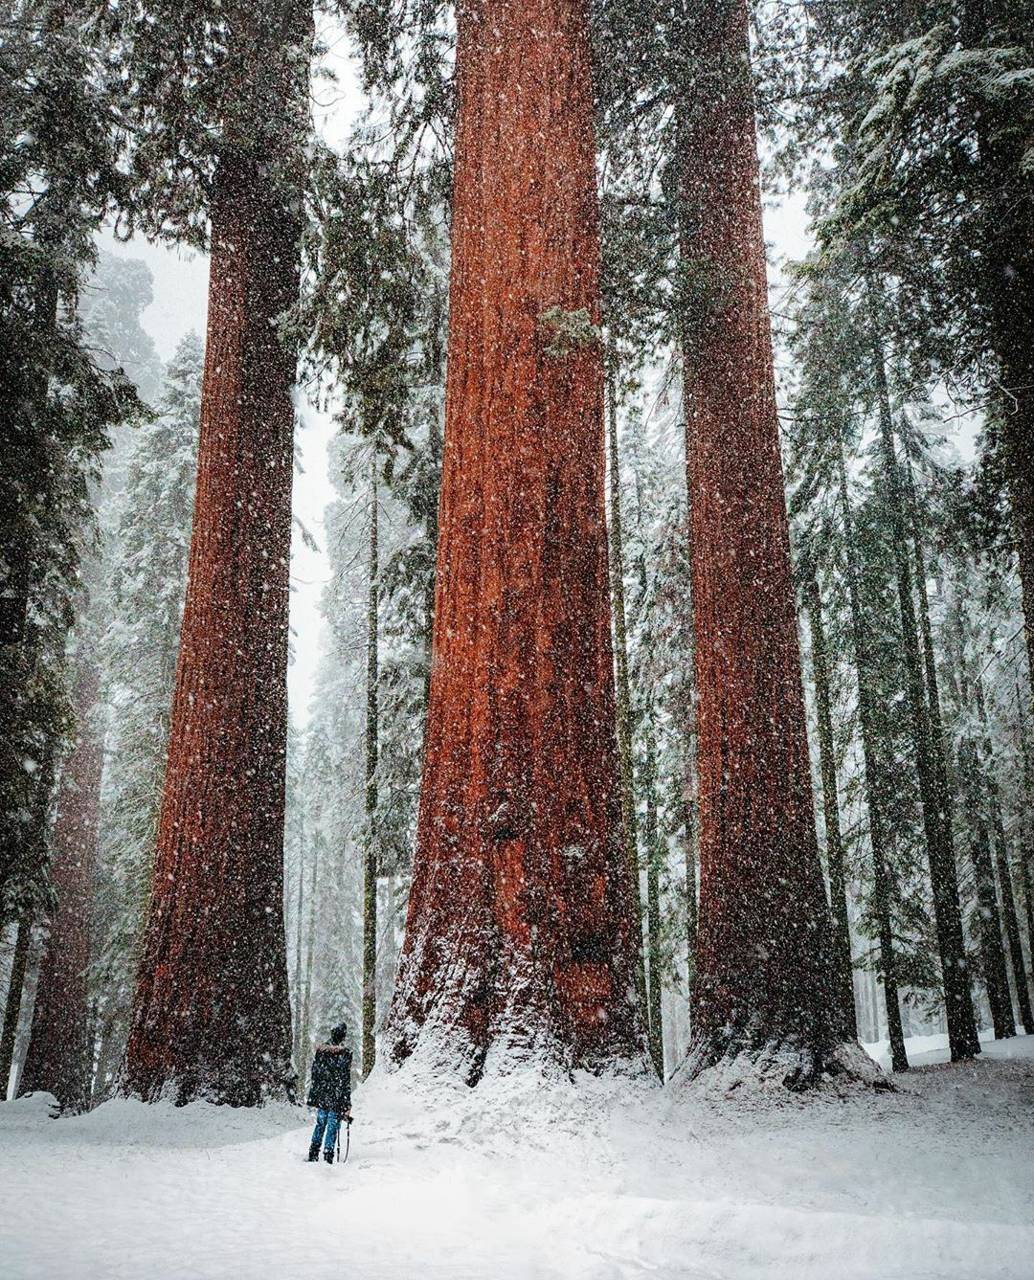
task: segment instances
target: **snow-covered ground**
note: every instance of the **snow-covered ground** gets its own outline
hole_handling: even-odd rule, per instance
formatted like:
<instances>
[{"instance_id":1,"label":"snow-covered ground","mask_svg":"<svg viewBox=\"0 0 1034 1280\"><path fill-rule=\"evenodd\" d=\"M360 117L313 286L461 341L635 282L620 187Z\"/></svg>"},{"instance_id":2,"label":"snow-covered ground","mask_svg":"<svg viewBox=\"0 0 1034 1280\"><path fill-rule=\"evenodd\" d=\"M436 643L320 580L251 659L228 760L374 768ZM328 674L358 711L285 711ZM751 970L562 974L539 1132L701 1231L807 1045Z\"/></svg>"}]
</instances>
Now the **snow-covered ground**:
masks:
<instances>
[{"instance_id":1,"label":"snow-covered ground","mask_svg":"<svg viewBox=\"0 0 1034 1280\"><path fill-rule=\"evenodd\" d=\"M936 1065L944 1053L934 1044L897 1092L751 1105L627 1082L584 1079L571 1086L545 1086L529 1077L512 1077L469 1091L422 1084L405 1075L377 1076L356 1094L351 1157L346 1165L306 1164L307 1114L285 1108L247 1114L198 1104L184 1109L112 1101L87 1116L51 1122L43 1097L0 1105L0 1274L8 1280L198 1280L212 1278L386 1280L568 1280L768 1280L1030 1280L1034 1275L1034 1036L992 1045L974 1065Z\"/></svg>"}]
</instances>

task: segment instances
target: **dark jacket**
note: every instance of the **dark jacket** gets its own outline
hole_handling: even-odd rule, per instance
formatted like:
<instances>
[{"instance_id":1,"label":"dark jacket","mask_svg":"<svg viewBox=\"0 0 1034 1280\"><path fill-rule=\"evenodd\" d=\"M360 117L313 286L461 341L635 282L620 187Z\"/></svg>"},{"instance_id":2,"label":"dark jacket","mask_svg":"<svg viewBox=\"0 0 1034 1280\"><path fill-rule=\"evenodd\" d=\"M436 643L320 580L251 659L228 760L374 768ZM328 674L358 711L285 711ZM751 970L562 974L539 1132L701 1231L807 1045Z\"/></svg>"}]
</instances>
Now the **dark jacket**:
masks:
<instances>
[{"instance_id":1,"label":"dark jacket","mask_svg":"<svg viewBox=\"0 0 1034 1280\"><path fill-rule=\"evenodd\" d=\"M351 1099L350 1084L352 1055L348 1047L325 1044L317 1047L313 1061L307 1105L335 1112L340 1115L350 1110Z\"/></svg>"}]
</instances>

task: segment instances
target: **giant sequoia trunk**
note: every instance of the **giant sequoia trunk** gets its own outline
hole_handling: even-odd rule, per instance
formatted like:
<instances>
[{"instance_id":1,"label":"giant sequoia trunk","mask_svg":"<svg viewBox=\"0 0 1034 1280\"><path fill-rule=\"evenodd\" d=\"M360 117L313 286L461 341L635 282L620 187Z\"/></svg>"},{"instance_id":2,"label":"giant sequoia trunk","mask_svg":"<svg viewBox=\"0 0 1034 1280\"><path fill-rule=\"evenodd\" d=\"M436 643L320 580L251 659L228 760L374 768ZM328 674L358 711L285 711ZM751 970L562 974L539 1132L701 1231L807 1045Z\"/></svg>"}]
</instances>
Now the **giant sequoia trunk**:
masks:
<instances>
[{"instance_id":1,"label":"giant sequoia trunk","mask_svg":"<svg viewBox=\"0 0 1034 1280\"><path fill-rule=\"evenodd\" d=\"M692 52L698 69L683 131L682 182L684 253L699 266L700 312L685 334L685 395L696 641L700 807L700 912L689 1072L694 1075L725 1058L756 1059L757 1070L802 1088L835 1062L837 1045L844 1037L830 950L828 912L817 848L775 401L754 111L745 0L721 0L692 31Z\"/></svg>"},{"instance_id":2,"label":"giant sequoia trunk","mask_svg":"<svg viewBox=\"0 0 1034 1280\"><path fill-rule=\"evenodd\" d=\"M29 1046L18 1092L47 1091L53 1093L64 1110L82 1110L88 1105L91 1067L89 1047L87 970L89 965L92 883L96 858L102 751L92 719L98 692L98 670L89 658L81 658L77 673L76 707L78 720L75 746L62 771L54 833L52 881L57 905L42 954Z\"/></svg>"},{"instance_id":3,"label":"giant sequoia trunk","mask_svg":"<svg viewBox=\"0 0 1034 1280\"><path fill-rule=\"evenodd\" d=\"M195 513L151 901L140 965L124 1080L126 1091L151 1099L166 1090L180 1100L200 1097L251 1106L290 1089L291 1053L283 905L283 842L287 716L288 584L291 520L294 353L278 334L277 318L297 299L299 178L289 156L251 147L244 129L237 145L224 145L212 199L208 334L203 383ZM256 43L256 63L244 62L238 109L273 83L297 95L299 68L285 64L297 30L285 32L283 48Z\"/></svg>"},{"instance_id":4,"label":"giant sequoia trunk","mask_svg":"<svg viewBox=\"0 0 1034 1280\"><path fill-rule=\"evenodd\" d=\"M634 999L635 954L639 939L621 830L604 504L603 371L599 340L599 248L587 4L582 0L469 0L458 7L457 77L459 109L456 143L446 420L429 715L412 892L389 1033L395 1062L414 1054L459 1071L473 1083L487 1068L529 1058L585 1066L643 1058L641 1027Z\"/></svg>"}]
</instances>

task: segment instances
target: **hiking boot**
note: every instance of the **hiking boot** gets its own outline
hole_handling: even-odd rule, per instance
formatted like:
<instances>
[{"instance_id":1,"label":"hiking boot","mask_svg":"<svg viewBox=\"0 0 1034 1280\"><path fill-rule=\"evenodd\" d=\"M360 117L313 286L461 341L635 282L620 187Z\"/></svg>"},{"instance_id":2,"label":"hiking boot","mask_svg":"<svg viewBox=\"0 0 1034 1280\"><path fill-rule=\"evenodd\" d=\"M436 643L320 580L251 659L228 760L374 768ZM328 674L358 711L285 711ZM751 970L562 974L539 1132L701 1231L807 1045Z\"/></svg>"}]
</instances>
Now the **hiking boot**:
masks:
<instances>
[{"instance_id":1,"label":"hiking boot","mask_svg":"<svg viewBox=\"0 0 1034 1280\"><path fill-rule=\"evenodd\" d=\"M324 1150L324 1159L326 1163L334 1163L334 1156L335 1154L333 1150Z\"/></svg>"},{"instance_id":2,"label":"hiking boot","mask_svg":"<svg viewBox=\"0 0 1034 1280\"><path fill-rule=\"evenodd\" d=\"M316 1146L311 1146L307 1158L309 1162L317 1162L319 1157L319 1148Z\"/></svg>"}]
</instances>

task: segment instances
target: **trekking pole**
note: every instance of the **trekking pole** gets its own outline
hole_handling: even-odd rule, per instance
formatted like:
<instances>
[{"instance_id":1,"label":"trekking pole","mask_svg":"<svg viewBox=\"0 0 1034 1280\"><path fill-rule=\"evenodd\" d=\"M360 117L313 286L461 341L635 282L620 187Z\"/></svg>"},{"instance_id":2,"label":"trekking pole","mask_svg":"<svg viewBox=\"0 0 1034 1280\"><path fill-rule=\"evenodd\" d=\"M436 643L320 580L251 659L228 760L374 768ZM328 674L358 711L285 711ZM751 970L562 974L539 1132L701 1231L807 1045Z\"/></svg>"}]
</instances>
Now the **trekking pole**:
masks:
<instances>
[{"instance_id":1,"label":"trekking pole","mask_svg":"<svg viewBox=\"0 0 1034 1280\"><path fill-rule=\"evenodd\" d=\"M336 1158L337 1162L341 1162L340 1147L340 1124L339 1124L336 1135Z\"/></svg>"},{"instance_id":2,"label":"trekking pole","mask_svg":"<svg viewBox=\"0 0 1034 1280\"><path fill-rule=\"evenodd\" d=\"M352 1121L349 1117L346 1122L346 1144L344 1161L347 1162L350 1146L350 1129Z\"/></svg>"}]
</instances>

